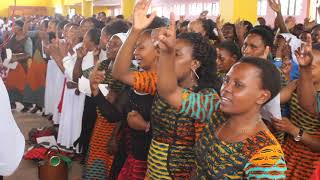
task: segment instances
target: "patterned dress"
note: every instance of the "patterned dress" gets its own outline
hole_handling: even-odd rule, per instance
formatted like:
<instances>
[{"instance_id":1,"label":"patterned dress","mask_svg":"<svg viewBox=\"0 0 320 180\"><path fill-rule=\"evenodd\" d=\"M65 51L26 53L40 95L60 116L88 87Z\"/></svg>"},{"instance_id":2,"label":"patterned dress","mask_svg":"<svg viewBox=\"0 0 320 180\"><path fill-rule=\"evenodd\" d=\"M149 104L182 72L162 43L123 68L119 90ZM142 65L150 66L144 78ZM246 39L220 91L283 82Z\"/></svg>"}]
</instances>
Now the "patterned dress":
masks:
<instances>
[{"instance_id":1,"label":"patterned dress","mask_svg":"<svg viewBox=\"0 0 320 180\"><path fill-rule=\"evenodd\" d=\"M313 152L306 146L301 142L294 141L294 137L288 135L284 142L283 146L286 161L288 166L287 177L289 179L309 179L315 169L316 165L315 165L317 161L320 161L320 153ZM320 138L320 116L316 116L309 113L302 108L298 103L298 97L296 93L294 93L290 103L291 122L296 126L303 129L305 133L312 135L317 138Z\"/></svg>"},{"instance_id":2,"label":"patterned dress","mask_svg":"<svg viewBox=\"0 0 320 180\"><path fill-rule=\"evenodd\" d=\"M97 111L97 117L93 131L90 141L88 149L88 154L86 159L84 175L84 179L109 179L110 172L114 157L113 154L110 154L107 152L108 144L111 138L113 130L116 126L116 122L111 122L102 115L102 111L98 104ZM111 75L111 71L106 69L106 74L103 84L108 84L109 88L116 92L120 92L124 88L124 84L120 83L120 82L113 79ZM109 62L107 61L103 61L100 66L107 69ZM83 75L86 76L88 75Z\"/></svg>"},{"instance_id":3,"label":"patterned dress","mask_svg":"<svg viewBox=\"0 0 320 180\"><path fill-rule=\"evenodd\" d=\"M154 101L152 108L151 115L152 139L148 157L148 169L146 179L190 179L191 173L195 164L194 146L197 132L201 131L201 125L197 128L194 120L186 115L179 114L177 110L168 104L157 95L156 95ZM140 92L147 92L151 94L156 94L156 86L157 80L155 73L145 72L136 72L135 75L134 89Z\"/></svg>"},{"instance_id":4,"label":"patterned dress","mask_svg":"<svg viewBox=\"0 0 320 180\"><path fill-rule=\"evenodd\" d=\"M224 115L219 109L219 98L215 91L200 93L194 93L188 90L184 90L182 96L182 106L179 113L181 113L202 121L207 123L195 147L196 151L196 164L197 168L196 173L196 179L285 179L286 166L283 153L280 145L272 134L267 130L258 132L256 135L236 143L229 143L219 139L216 134L216 128L227 120Z\"/></svg>"}]
</instances>

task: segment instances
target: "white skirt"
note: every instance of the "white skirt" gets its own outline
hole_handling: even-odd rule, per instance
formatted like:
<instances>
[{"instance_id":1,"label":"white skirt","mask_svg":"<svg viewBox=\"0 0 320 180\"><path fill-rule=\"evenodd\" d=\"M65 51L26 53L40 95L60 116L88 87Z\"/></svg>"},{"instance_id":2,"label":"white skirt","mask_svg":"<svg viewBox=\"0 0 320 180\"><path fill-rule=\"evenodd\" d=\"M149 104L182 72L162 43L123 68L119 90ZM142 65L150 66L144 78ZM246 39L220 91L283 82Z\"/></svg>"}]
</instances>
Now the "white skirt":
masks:
<instances>
[{"instance_id":1,"label":"white skirt","mask_svg":"<svg viewBox=\"0 0 320 180\"><path fill-rule=\"evenodd\" d=\"M58 110L57 107L61 97L64 80L64 75L61 71L57 65L54 60L49 60L47 66L46 84L45 93L45 114L54 114L54 112ZM58 124L58 121L53 123Z\"/></svg>"},{"instance_id":2,"label":"white skirt","mask_svg":"<svg viewBox=\"0 0 320 180\"><path fill-rule=\"evenodd\" d=\"M73 148L78 154L79 152L79 148L73 146L73 143L80 137L82 125L82 118L85 100L85 96L82 92L78 97L75 93L75 89L67 89L67 87L65 87L64 97L63 102L62 109L60 117L60 122L58 134L58 138L57 142L61 145L67 148Z\"/></svg>"}]
</instances>

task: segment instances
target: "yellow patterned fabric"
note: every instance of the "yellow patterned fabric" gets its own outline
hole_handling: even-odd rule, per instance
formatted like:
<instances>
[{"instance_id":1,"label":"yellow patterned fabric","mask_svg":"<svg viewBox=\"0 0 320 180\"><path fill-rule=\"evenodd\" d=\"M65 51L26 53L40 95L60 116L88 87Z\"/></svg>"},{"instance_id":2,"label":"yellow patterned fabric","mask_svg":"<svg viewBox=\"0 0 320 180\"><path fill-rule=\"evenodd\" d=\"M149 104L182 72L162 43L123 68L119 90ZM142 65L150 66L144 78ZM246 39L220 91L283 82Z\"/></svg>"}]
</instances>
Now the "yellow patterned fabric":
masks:
<instances>
[{"instance_id":1,"label":"yellow patterned fabric","mask_svg":"<svg viewBox=\"0 0 320 180\"><path fill-rule=\"evenodd\" d=\"M200 120L207 123L195 146L196 156L196 164L197 168L196 173L196 179L278 179L285 179L286 165L281 147L273 135L267 130L258 132L257 134L240 142L234 143L228 143L219 139L216 134L216 128L226 121L226 116L219 110L219 95L213 90L206 93L194 93L188 90L184 90L181 98L182 102L182 106L180 112L189 116L199 121Z\"/></svg>"}]
</instances>

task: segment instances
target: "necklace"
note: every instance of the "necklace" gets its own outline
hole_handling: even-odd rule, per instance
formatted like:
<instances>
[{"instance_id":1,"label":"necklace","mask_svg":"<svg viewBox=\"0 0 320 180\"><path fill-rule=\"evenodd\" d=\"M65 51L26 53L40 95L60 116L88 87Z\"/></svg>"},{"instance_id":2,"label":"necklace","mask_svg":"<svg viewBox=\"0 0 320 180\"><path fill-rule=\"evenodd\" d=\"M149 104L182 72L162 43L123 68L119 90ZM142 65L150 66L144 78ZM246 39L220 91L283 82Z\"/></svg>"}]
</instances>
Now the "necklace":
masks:
<instances>
[{"instance_id":1,"label":"necklace","mask_svg":"<svg viewBox=\"0 0 320 180\"><path fill-rule=\"evenodd\" d=\"M218 139L222 141L228 142L229 142L229 140L241 135L243 135L247 133L257 127L258 124L262 122L261 115L260 115L256 118L256 122L250 127L252 128L243 128L231 136L228 137L223 139L223 140L220 139L219 136L222 129L227 125L228 121L223 124L218 130L215 134Z\"/></svg>"}]
</instances>

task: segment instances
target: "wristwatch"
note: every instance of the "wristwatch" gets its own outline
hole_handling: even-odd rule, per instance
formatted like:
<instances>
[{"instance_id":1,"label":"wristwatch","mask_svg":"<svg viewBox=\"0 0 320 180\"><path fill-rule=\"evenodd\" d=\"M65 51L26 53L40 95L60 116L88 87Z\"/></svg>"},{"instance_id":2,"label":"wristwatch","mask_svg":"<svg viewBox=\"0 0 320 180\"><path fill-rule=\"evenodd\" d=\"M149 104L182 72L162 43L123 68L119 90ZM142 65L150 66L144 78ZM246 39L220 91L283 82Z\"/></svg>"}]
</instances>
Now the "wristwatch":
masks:
<instances>
[{"instance_id":1,"label":"wristwatch","mask_svg":"<svg viewBox=\"0 0 320 180\"><path fill-rule=\"evenodd\" d=\"M304 129L300 129L298 135L293 139L297 142L301 141L303 134L304 131L302 130Z\"/></svg>"}]
</instances>

